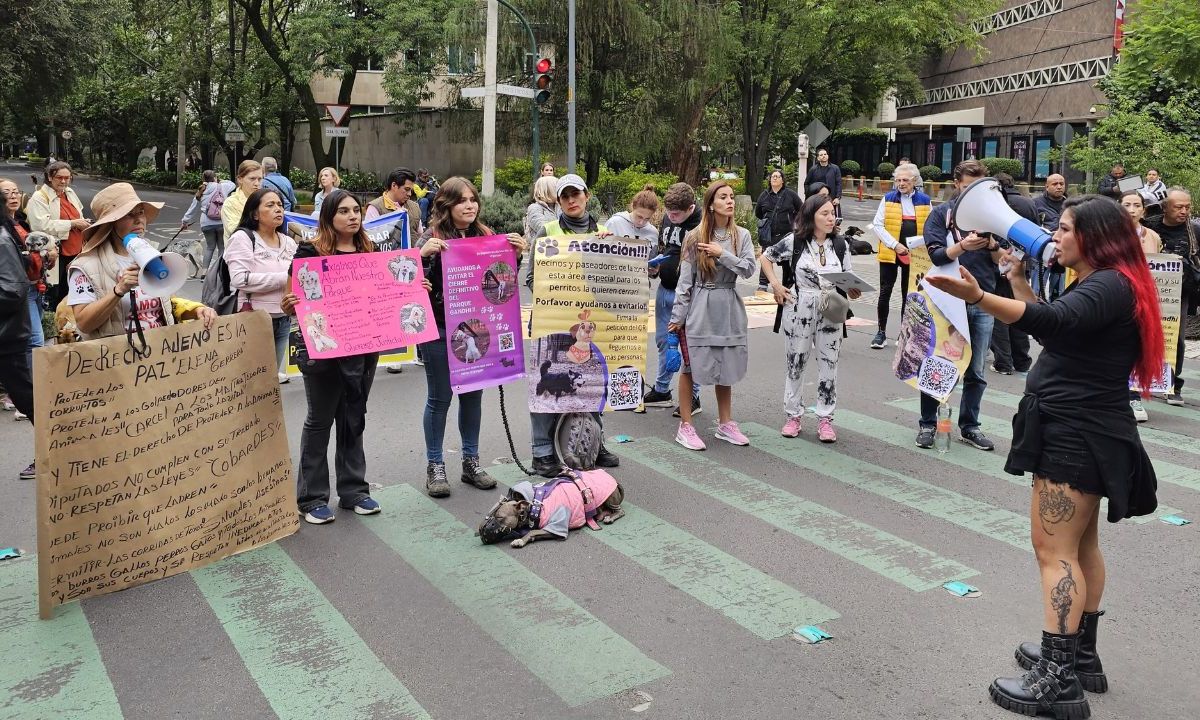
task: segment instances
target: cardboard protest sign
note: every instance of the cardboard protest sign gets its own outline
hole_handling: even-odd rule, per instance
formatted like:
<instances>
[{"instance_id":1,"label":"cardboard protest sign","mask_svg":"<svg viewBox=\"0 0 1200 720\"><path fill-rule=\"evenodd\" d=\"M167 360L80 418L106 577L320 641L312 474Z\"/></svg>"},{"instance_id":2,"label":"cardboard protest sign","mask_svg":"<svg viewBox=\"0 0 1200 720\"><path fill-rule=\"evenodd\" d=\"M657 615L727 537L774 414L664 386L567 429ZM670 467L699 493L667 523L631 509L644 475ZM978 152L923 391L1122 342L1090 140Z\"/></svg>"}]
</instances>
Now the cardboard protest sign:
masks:
<instances>
[{"instance_id":1,"label":"cardboard protest sign","mask_svg":"<svg viewBox=\"0 0 1200 720\"><path fill-rule=\"evenodd\" d=\"M1175 364L1183 311L1182 294L1184 262L1179 256L1168 254L1148 254L1147 258L1148 266L1158 292L1164 339L1164 364L1163 371L1149 389L1154 392L1168 393L1173 391L1173 378L1178 369ZM1137 389L1139 385L1132 376L1129 387Z\"/></svg>"},{"instance_id":2,"label":"cardboard protest sign","mask_svg":"<svg viewBox=\"0 0 1200 720\"><path fill-rule=\"evenodd\" d=\"M534 294L530 338L526 350L530 411L547 413L616 410L638 407L642 398L642 370L646 357L649 290L647 263L652 250L648 244L631 238L611 236L600 239L590 235L568 235L539 238L534 249Z\"/></svg>"},{"instance_id":3,"label":"cardboard protest sign","mask_svg":"<svg viewBox=\"0 0 1200 720\"><path fill-rule=\"evenodd\" d=\"M421 261L418 250L391 251L302 258L293 261L292 290L299 300L296 310L297 320L310 359L328 359L374 352L380 352L437 339L438 333L428 295L422 283Z\"/></svg>"},{"instance_id":4,"label":"cardboard protest sign","mask_svg":"<svg viewBox=\"0 0 1200 720\"><path fill-rule=\"evenodd\" d=\"M147 355L137 356L123 336L37 349L35 354L38 548L40 613L46 619L56 605L136 586L186 571L292 534L298 525L288 443L276 375L270 317L263 311L220 317L210 331L194 321L146 331Z\"/></svg>"},{"instance_id":5,"label":"cardboard protest sign","mask_svg":"<svg viewBox=\"0 0 1200 720\"><path fill-rule=\"evenodd\" d=\"M911 269L905 305L893 368L896 377L918 390L943 402L947 399L970 364L972 352L969 327L964 302L938 290L922 280L929 274L959 274L957 261L940 267L934 265L922 242L909 238Z\"/></svg>"},{"instance_id":6,"label":"cardboard protest sign","mask_svg":"<svg viewBox=\"0 0 1200 720\"><path fill-rule=\"evenodd\" d=\"M409 230L408 213L404 210L398 210L364 222L363 227L371 241L375 244L377 251L386 251L409 248L411 244ZM293 212L285 212L285 225L287 232L298 240L311 242L316 235L319 223L317 217Z\"/></svg>"},{"instance_id":7,"label":"cardboard protest sign","mask_svg":"<svg viewBox=\"0 0 1200 720\"><path fill-rule=\"evenodd\" d=\"M525 370L520 331L521 315L515 252L504 235L490 237L454 239L441 254L446 334L451 388L456 394L499 385L523 377Z\"/></svg>"}]
</instances>

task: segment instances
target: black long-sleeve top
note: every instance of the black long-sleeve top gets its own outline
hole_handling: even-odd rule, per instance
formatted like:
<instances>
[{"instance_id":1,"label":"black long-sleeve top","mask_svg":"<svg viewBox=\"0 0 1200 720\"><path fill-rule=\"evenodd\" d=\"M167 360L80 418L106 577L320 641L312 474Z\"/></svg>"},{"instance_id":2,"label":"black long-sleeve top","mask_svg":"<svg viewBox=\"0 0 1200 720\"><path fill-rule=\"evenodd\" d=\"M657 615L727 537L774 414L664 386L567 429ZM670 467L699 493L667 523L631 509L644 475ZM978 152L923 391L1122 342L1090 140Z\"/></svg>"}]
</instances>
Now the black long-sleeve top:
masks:
<instances>
[{"instance_id":1,"label":"black long-sleeve top","mask_svg":"<svg viewBox=\"0 0 1200 720\"><path fill-rule=\"evenodd\" d=\"M1066 425L1082 436L1094 456L1109 503L1109 522L1155 510L1156 476L1139 438L1136 423L1128 404L1129 378L1141 352L1141 340L1135 318L1132 286L1117 270L1108 269L1095 271L1051 304L1028 303L1023 317L1010 324L1036 337L1044 349L1028 375L1024 397L1015 420L1013 445L1005 469L1012 474L1036 470L1041 448L1040 422L1045 418Z\"/></svg>"}]
</instances>

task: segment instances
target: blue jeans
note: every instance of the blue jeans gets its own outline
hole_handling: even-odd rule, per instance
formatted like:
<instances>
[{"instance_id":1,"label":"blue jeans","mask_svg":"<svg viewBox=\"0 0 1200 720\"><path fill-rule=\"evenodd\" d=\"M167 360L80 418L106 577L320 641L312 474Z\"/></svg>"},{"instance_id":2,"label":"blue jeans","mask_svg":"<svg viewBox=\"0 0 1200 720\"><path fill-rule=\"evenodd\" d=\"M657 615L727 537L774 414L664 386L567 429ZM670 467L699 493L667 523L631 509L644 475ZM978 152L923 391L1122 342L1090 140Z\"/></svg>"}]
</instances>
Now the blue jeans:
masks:
<instances>
[{"instance_id":1,"label":"blue jeans","mask_svg":"<svg viewBox=\"0 0 1200 720\"><path fill-rule=\"evenodd\" d=\"M994 321L993 317L973 306L967 306L967 316L971 339L972 358L969 367L964 375L958 423L961 433L979 428L979 413L981 401L987 385L985 372L986 360ZM936 427L936 411L939 404L937 400L922 393L920 427Z\"/></svg>"},{"instance_id":2,"label":"blue jeans","mask_svg":"<svg viewBox=\"0 0 1200 720\"><path fill-rule=\"evenodd\" d=\"M32 354L34 348L44 347L44 335L42 321L41 294L31 287L28 293L28 307L31 323L31 334L27 349L27 358L31 372L33 365Z\"/></svg>"},{"instance_id":3,"label":"blue jeans","mask_svg":"<svg viewBox=\"0 0 1200 720\"><path fill-rule=\"evenodd\" d=\"M419 199L418 204L420 211L422 225L428 225L431 208L432 195L427 195Z\"/></svg>"},{"instance_id":4,"label":"blue jeans","mask_svg":"<svg viewBox=\"0 0 1200 720\"><path fill-rule=\"evenodd\" d=\"M274 342L277 361L277 370L283 373L287 365L291 324L291 316L284 315L272 318L272 325Z\"/></svg>"},{"instance_id":5,"label":"blue jeans","mask_svg":"<svg viewBox=\"0 0 1200 720\"><path fill-rule=\"evenodd\" d=\"M658 351L657 371L654 389L661 393L670 393L675 372L665 370L665 351L668 332L668 328L676 294L674 290L667 289L660 284L656 292L655 307L656 330L655 335L655 340ZM693 382L693 396L697 396L700 388L699 384Z\"/></svg>"},{"instance_id":6,"label":"blue jeans","mask_svg":"<svg viewBox=\"0 0 1200 720\"><path fill-rule=\"evenodd\" d=\"M450 375L445 337L421 344L428 391L423 423L428 463L444 463L443 444L449 407L454 396L450 384ZM481 421L482 390L458 394L459 411L458 425L462 443L462 457L479 458L478 445Z\"/></svg>"}]
</instances>

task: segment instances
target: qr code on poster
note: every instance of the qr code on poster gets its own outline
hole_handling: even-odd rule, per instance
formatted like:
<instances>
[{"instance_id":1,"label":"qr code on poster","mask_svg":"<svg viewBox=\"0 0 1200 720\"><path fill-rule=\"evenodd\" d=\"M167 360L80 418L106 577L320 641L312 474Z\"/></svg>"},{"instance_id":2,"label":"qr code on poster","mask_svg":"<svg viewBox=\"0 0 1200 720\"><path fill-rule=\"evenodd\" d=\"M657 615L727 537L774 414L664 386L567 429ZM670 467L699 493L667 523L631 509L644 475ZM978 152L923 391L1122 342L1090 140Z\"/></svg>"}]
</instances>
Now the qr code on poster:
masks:
<instances>
[{"instance_id":1,"label":"qr code on poster","mask_svg":"<svg viewBox=\"0 0 1200 720\"><path fill-rule=\"evenodd\" d=\"M498 334L498 344L500 353L510 351L514 348L514 334L510 332Z\"/></svg>"},{"instance_id":2,"label":"qr code on poster","mask_svg":"<svg viewBox=\"0 0 1200 720\"><path fill-rule=\"evenodd\" d=\"M1173 375L1171 367L1169 363L1164 362L1162 370L1159 374L1152 382L1149 391L1155 393L1170 393L1173 389ZM1140 385L1135 377L1131 374L1130 381L1130 388L1136 390L1140 389Z\"/></svg>"},{"instance_id":3,"label":"qr code on poster","mask_svg":"<svg viewBox=\"0 0 1200 720\"><path fill-rule=\"evenodd\" d=\"M642 374L637 368L623 368L610 373L608 388L608 408L615 410L631 409L638 407L642 400Z\"/></svg>"},{"instance_id":4,"label":"qr code on poster","mask_svg":"<svg viewBox=\"0 0 1200 720\"><path fill-rule=\"evenodd\" d=\"M943 402L949 396L956 386L959 376L959 371L953 363L943 358L936 356L929 356L924 359L921 365L917 381L917 389Z\"/></svg>"}]
</instances>

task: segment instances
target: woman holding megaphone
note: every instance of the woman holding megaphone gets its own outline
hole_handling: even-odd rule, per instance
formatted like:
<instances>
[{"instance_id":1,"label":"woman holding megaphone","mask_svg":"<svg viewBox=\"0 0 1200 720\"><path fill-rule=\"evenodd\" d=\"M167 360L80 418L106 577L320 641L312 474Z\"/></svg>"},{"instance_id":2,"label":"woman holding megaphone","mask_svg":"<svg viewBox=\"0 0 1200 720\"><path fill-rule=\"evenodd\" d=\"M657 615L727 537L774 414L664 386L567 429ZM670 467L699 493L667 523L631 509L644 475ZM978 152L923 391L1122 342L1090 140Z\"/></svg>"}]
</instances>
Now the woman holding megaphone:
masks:
<instances>
[{"instance_id":1,"label":"woman holding megaphone","mask_svg":"<svg viewBox=\"0 0 1200 720\"><path fill-rule=\"evenodd\" d=\"M1106 569L1098 543L1099 499L1108 497L1108 522L1148 514L1156 510L1156 475L1140 441L1135 420L1127 400L1131 375L1145 389L1163 371L1164 345L1157 293L1132 218L1114 200L1096 195L1068 199L1054 238L1059 264L1074 271L1078 279L1054 303L1039 303L1026 280L1022 263L1007 257L1015 300L984 292L966 269L960 269L961 278L926 276L926 282L1038 338L1044 349L1028 375L1025 393L1013 422L1013 443L1004 469L1012 474L1032 473L1031 535L1040 570L1044 619L1041 643L1020 644L1015 658L1028 671L1021 677L996 679L989 690L994 701L1002 707L1026 715L1049 713L1061 718L1087 718L1090 711L1084 691L1106 692L1107 680L1097 653L1097 630Z\"/></svg>"},{"instance_id":2,"label":"woman holding megaphone","mask_svg":"<svg viewBox=\"0 0 1200 720\"><path fill-rule=\"evenodd\" d=\"M91 209L96 221L83 231L83 250L71 264L68 275L67 302L74 312L78 330L85 340L120 335L165 326L184 320L200 320L209 328L217 316L214 310L204 305L165 293L160 295L148 288L139 288L141 269L127 248L125 238L140 239L161 208L163 203L142 201L129 183L117 183L100 190L92 200Z\"/></svg>"}]
</instances>

